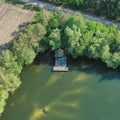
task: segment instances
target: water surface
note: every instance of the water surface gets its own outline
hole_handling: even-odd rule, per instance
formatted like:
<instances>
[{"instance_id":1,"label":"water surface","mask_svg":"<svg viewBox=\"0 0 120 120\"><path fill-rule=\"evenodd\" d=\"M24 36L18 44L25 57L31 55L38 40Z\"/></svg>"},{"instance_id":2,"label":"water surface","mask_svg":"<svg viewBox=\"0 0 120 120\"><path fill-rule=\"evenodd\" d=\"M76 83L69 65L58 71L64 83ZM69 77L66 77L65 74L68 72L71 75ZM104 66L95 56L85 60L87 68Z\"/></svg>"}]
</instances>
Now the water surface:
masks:
<instances>
[{"instance_id":1,"label":"water surface","mask_svg":"<svg viewBox=\"0 0 120 120\"><path fill-rule=\"evenodd\" d=\"M22 84L20 88L8 99L6 109L1 119L2 120L120 120L120 70L111 70L106 67L102 64L92 60L78 60L73 62L73 61L69 63L70 71L68 72L52 72L49 64L43 62L38 65L32 64L24 68L21 75Z\"/></svg>"}]
</instances>

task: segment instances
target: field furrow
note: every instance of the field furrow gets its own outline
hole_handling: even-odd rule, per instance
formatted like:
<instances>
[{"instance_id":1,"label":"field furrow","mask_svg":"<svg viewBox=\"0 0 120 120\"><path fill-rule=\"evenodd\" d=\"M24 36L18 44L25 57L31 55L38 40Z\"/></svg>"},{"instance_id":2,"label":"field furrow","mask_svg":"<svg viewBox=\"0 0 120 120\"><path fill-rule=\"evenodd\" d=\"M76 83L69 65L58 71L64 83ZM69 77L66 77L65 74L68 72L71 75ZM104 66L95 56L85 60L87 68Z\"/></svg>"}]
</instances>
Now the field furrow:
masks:
<instances>
[{"instance_id":1,"label":"field furrow","mask_svg":"<svg viewBox=\"0 0 120 120\"><path fill-rule=\"evenodd\" d=\"M13 40L13 38L17 36L17 32L21 29L20 28L19 26L25 23L26 23L30 22L33 16L34 16L34 12L32 11L26 10L19 8L16 7L10 4L8 4L0 3L0 45L2 48L2 49L7 47L6 44L10 43L11 40ZM1 47L0 49L1 51Z\"/></svg>"}]
</instances>

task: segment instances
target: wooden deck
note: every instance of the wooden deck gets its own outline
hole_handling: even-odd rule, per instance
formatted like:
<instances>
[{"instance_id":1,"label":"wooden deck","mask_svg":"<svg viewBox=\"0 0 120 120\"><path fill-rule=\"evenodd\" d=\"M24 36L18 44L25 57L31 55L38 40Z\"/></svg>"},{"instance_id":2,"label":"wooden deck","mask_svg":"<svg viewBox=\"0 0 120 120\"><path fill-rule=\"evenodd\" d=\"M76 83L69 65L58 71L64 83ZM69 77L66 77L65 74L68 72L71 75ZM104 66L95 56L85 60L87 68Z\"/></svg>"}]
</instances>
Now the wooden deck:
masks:
<instances>
[{"instance_id":1,"label":"wooden deck","mask_svg":"<svg viewBox=\"0 0 120 120\"><path fill-rule=\"evenodd\" d=\"M61 71L65 72L69 71L69 68L65 66L66 67L62 66L54 66L53 69L53 71Z\"/></svg>"}]
</instances>

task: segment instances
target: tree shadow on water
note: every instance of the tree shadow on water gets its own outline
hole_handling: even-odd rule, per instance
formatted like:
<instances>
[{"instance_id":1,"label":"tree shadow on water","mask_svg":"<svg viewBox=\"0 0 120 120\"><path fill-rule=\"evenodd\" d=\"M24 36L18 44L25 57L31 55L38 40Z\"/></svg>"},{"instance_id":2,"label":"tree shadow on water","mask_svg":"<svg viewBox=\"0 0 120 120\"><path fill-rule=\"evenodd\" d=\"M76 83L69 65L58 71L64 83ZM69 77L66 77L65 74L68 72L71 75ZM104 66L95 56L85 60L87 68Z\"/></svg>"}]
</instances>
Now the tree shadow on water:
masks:
<instances>
[{"instance_id":1,"label":"tree shadow on water","mask_svg":"<svg viewBox=\"0 0 120 120\"><path fill-rule=\"evenodd\" d=\"M45 64L46 66L46 64L50 66L53 66L54 64L54 52L51 52L47 51L43 53L39 53L36 57L34 63L38 65L41 64Z\"/></svg>"},{"instance_id":2,"label":"tree shadow on water","mask_svg":"<svg viewBox=\"0 0 120 120\"><path fill-rule=\"evenodd\" d=\"M87 74L96 74L97 77L97 75L99 76L100 74L101 78L99 82L101 82L106 80L110 81L108 80L120 80L120 73L119 75L120 71L120 67L116 68L117 69L108 68L106 65L106 64L99 60L89 59L85 57L81 57L77 59L72 59L71 57L69 62L70 66L70 69L73 70L77 70L83 72Z\"/></svg>"}]
</instances>

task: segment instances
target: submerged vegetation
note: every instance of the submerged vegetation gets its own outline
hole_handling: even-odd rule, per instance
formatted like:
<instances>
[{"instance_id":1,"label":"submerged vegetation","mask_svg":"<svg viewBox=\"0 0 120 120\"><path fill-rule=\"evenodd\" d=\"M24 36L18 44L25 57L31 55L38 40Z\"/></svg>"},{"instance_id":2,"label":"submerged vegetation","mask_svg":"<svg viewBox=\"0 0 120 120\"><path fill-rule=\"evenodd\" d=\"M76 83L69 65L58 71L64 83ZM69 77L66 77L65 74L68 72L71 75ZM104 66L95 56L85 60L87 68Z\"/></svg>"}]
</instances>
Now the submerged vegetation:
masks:
<instances>
[{"instance_id":1,"label":"submerged vegetation","mask_svg":"<svg viewBox=\"0 0 120 120\"><path fill-rule=\"evenodd\" d=\"M120 64L120 32L117 28L116 26L107 27L101 23L84 19L80 14L72 15L60 13L55 13L42 10L41 10L37 12L32 21L23 31L19 33L19 35L13 42L10 50L7 50L3 51L1 56L0 57L0 96L1 100L0 101L0 114L3 112L9 93L13 93L20 85L21 84L19 76L23 67L26 65L31 64L34 60L37 54L41 52L42 53L48 50L54 51L55 50L59 48L63 48L66 54L70 55L74 58L76 58L80 56L85 56L90 58L99 59L104 62L105 62L107 66L113 68L117 68Z\"/></svg>"}]
</instances>

